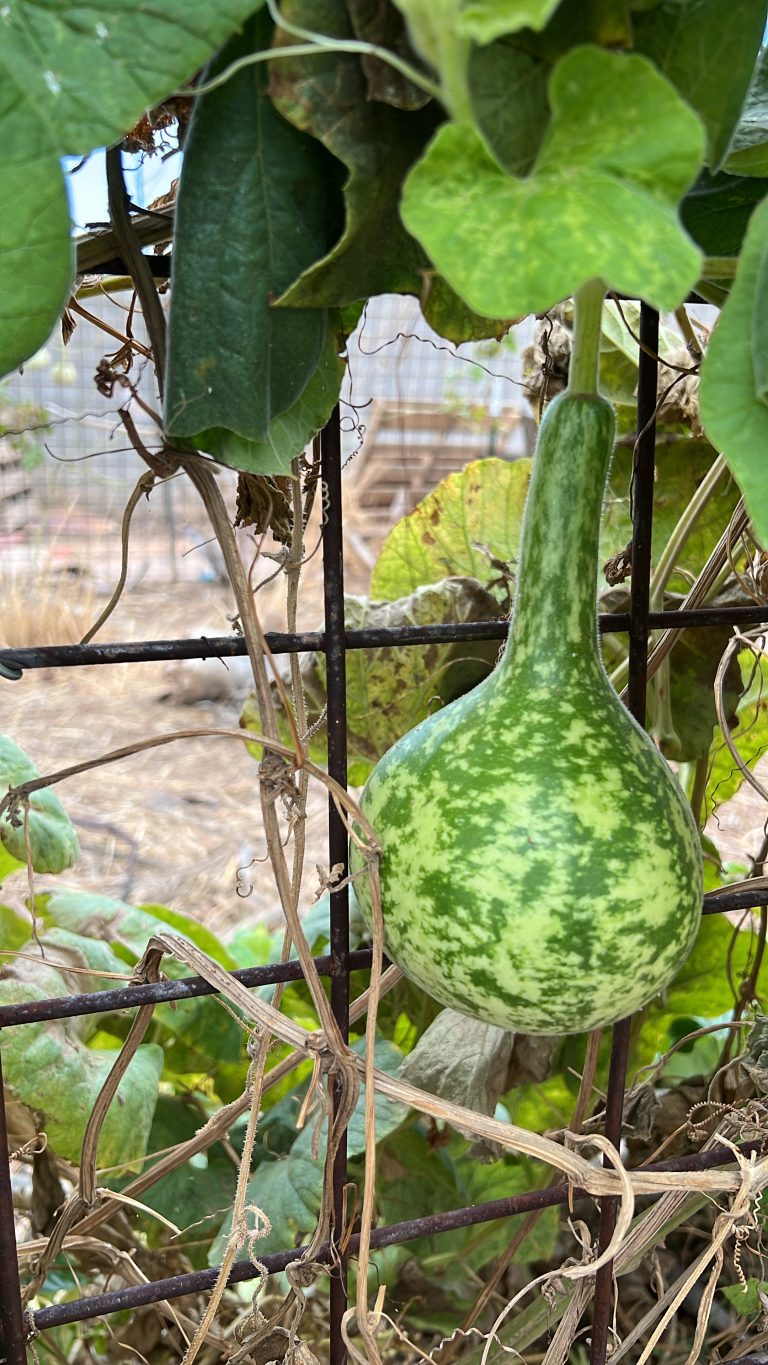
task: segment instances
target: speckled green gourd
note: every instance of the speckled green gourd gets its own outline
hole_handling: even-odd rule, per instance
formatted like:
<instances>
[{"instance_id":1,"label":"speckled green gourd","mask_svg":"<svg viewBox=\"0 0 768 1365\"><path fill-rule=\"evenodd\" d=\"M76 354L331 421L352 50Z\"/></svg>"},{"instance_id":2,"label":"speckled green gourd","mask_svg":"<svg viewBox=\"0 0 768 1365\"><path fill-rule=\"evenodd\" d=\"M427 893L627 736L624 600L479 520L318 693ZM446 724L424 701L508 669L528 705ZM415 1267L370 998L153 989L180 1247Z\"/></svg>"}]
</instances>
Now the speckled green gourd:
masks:
<instances>
[{"instance_id":1,"label":"speckled green gourd","mask_svg":"<svg viewBox=\"0 0 768 1365\"><path fill-rule=\"evenodd\" d=\"M541 423L523 530L514 616L502 660L487 680L404 736L379 762L364 791L362 805L382 848L381 879L386 951L413 981L443 1004L505 1028L543 1034L576 1032L611 1023L650 1001L676 974L691 947L702 910L701 844L687 802L663 758L617 698L601 662L596 629L597 554L601 505L615 423L610 405L599 397L564 394L551 403ZM370 923L370 900L366 879L356 881L362 911Z\"/></svg>"}]
</instances>

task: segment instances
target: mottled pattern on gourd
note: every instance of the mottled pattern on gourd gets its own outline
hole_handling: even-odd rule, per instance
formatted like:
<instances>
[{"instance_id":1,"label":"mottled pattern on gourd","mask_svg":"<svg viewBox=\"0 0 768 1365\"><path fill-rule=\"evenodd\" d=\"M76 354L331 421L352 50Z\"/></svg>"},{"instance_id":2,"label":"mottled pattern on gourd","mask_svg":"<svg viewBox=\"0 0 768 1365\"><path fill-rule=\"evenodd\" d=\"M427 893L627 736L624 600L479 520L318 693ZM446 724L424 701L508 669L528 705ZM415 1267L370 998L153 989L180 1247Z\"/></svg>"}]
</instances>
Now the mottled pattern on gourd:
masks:
<instances>
[{"instance_id":1,"label":"mottled pattern on gourd","mask_svg":"<svg viewBox=\"0 0 768 1365\"><path fill-rule=\"evenodd\" d=\"M503 1027L540 1033L571 1033L614 1021L644 1004L670 981L692 946L700 918L702 886L699 839L686 802L663 758L615 697L598 655L594 614L597 521L612 434L602 403L583 418L583 399L543 427L540 440L562 441L562 426L588 454L542 468L536 516L525 528L520 598L505 659L484 683L406 735L379 761L361 802L382 846L381 876L386 949L410 977L440 1002ZM573 496L574 515L555 537L541 511L552 496L564 507ZM356 884L364 915L370 916L369 890L361 878ZM584 479L590 475L598 487L585 514ZM544 602L535 590L538 581L550 586ZM604 453L593 451L599 436Z\"/></svg>"}]
</instances>

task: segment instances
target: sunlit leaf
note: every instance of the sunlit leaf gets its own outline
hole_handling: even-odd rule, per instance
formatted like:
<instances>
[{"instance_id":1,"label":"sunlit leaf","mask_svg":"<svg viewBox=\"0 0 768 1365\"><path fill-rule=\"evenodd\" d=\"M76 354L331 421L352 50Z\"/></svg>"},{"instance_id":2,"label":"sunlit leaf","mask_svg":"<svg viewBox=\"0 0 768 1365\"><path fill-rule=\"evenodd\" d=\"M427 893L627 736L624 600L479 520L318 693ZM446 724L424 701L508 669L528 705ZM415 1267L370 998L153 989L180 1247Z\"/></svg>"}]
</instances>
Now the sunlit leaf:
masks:
<instances>
[{"instance_id":1,"label":"sunlit leaf","mask_svg":"<svg viewBox=\"0 0 768 1365\"><path fill-rule=\"evenodd\" d=\"M401 211L406 225L426 249L434 265L474 310L492 316L515 316L546 309L594 277L603 278L612 288L665 309L676 308L694 283L699 269L699 253L680 226L676 206L698 171L703 156L703 132L698 118L646 59L586 46L571 51L556 65L548 88L553 117L530 178L521 181L504 173L472 127L443 124L405 182Z\"/></svg>"},{"instance_id":2,"label":"sunlit leaf","mask_svg":"<svg viewBox=\"0 0 768 1365\"><path fill-rule=\"evenodd\" d=\"M30 793L28 815L22 802L19 807L16 823L12 823L7 811L0 821L0 841L11 858L27 864L27 837L33 869L38 872L61 872L76 863L80 850L76 833L58 797L47 787ZM26 755L9 737L0 735L0 790L3 794L8 789L39 777L39 772Z\"/></svg>"}]
</instances>

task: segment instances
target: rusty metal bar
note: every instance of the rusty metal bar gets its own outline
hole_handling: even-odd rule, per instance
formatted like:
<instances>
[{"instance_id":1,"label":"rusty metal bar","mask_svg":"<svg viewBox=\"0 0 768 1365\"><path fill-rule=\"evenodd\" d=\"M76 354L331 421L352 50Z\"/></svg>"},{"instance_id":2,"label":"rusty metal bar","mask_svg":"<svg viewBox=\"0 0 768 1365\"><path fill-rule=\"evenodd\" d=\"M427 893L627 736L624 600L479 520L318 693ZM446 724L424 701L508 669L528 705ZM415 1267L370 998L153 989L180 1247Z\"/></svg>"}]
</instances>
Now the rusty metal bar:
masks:
<instances>
[{"instance_id":1,"label":"rusty metal bar","mask_svg":"<svg viewBox=\"0 0 768 1365\"><path fill-rule=\"evenodd\" d=\"M37 646L0 649L0 676L17 675L29 670L176 660L241 657L247 652L244 640L239 635L106 644ZM425 645L466 641L505 639L509 628L509 620L398 627L375 627L347 630L343 636L347 650ZM768 606L759 604L733 607L704 607L682 611L652 612L647 620L651 629L692 628L716 625L751 626L768 625ZM274 655L314 651L326 652L328 647L325 632L310 631L297 633L267 632L265 638ZM600 633L624 633L630 629L630 613L601 613L597 620Z\"/></svg>"},{"instance_id":2,"label":"rusty metal bar","mask_svg":"<svg viewBox=\"0 0 768 1365\"><path fill-rule=\"evenodd\" d=\"M7 1365L26 1365L25 1328L18 1269L15 1233L15 1224L9 1156L10 1151L6 1108L4 1098L1 1057L0 1060L0 1359Z\"/></svg>"},{"instance_id":3,"label":"rusty metal bar","mask_svg":"<svg viewBox=\"0 0 768 1365\"><path fill-rule=\"evenodd\" d=\"M629 640L628 708L640 725L645 725L652 536L658 363L659 314L641 303L637 420L638 433L632 477L633 526ZM614 1026L605 1115L605 1135L618 1151L620 1146L626 1074L630 1040L631 1018L625 1018ZM605 1365L613 1297L613 1266L612 1261L597 1271L590 1354L591 1365ZM613 1197L601 1201L599 1244L601 1250L609 1243L615 1227L618 1201Z\"/></svg>"},{"instance_id":4,"label":"rusty metal bar","mask_svg":"<svg viewBox=\"0 0 768 1365\"><path fill-rule=\"evenodd\" d=\"M323 563L327 697L328 773L344 788L347 783L347 725L344 584L340 414L337 406L320 437L323 502ZM330 891L331 1006L344 1039L348 1041L350 993L349 908L348 885ZM347 1307L347 1254L335 1253L330 1285L330 1365L343 1365L347 1358L341 1327ZM328 802L328 844L330 869L336 869L342 882L348 874L348 837L346 827L330 795ZM343 1235L346 1212L347 1140L344 1132L336 1154L333 1172L333 1238L339 1242ZM332 1092L334 1112L341 1098L336 1079Z\"/></svg>"},{"instance_id":5,"label":"rusty metal bar","mask_svg":"<svg viewBox=\"0 0 768 1365\"><path fill-rule=\"evenodd\" d=\"M528 1213L537 1209L566 1204L572 1199L589 1199L584 1192L562 1184L380 1227L372 1230L371 1245L373 1250L464 1227ZM211 1289L219 1271L211 1268L43 1308L30 1315L36 1330L42 1330L182 1296ZM721 1146L690 1155L649 1164L643 1171L687 1171L708 1169L734 1163L734 1150ZM259 1263L270 1273L277 1273L301 1257L304 1248L299 1247L262 1257ZM248 1281L261 1273L251 1260L235 1263L228 1284ZM745 1156L764 1153L766 1142L739 1143L738 1150ZM355 1255L359 1246L359 1235L350 1238L349 1253ZM319 1263L329 1258L330 1248L326 1247L317 1254Z\"/></svg>"}]
</instances>

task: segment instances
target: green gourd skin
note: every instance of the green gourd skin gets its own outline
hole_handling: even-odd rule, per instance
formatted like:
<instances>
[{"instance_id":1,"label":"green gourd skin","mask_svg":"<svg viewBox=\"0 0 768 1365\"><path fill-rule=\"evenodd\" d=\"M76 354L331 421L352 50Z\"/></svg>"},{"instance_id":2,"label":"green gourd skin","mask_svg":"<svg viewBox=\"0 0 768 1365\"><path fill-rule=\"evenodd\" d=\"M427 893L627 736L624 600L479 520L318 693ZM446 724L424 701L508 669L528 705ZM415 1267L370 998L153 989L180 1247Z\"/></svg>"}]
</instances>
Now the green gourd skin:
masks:
<instances>
[{"instance_id":1,"label":"green gourd skin","mask_svg":"<svg viewBox=\"0 0 768 1365\"><path fill-rule=\"evenodd\" d=\"M612 1023L644 1005L674 977L692 946L700 920L702 896L701 844L688 804L665 761L613 691L600 656L596 624L598 540L602 499L614 437L613 409L601 397L566 392L550 404L541 423L524 521L514 615L502 660L486 681L415 728L384 755L369 779L360 804L381 846L381 889L386 951L413 981L442 1004L508 1029L544 1034L579 1032ZM355 883L364 916L371 923L370 891L363 876ZM362 867L361 855L352 848L353 871Z\"/></svg>"}]
</instances>

